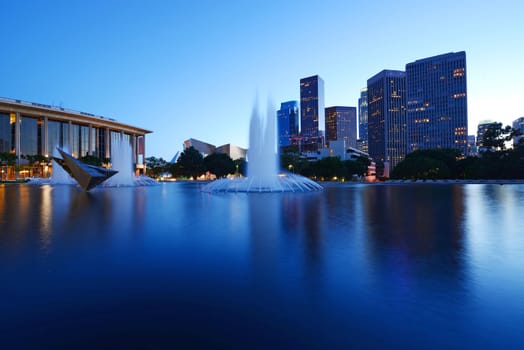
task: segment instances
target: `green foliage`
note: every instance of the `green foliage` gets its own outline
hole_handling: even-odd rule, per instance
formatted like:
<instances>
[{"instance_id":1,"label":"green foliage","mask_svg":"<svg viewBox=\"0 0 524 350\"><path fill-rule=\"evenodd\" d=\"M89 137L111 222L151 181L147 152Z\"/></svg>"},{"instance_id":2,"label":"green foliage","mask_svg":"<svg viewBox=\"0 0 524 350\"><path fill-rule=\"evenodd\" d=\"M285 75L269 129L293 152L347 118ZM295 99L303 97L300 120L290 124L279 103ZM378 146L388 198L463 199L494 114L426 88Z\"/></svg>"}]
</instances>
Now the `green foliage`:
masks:
<instances>
[{"instance_id":1,"label":"green foliage","mask_svg":"<svg viewBox=\"0 0 524 350\"><path fill-rule=\"evenodd\" d=\"M215 153L207 156L203 159L204 169L215 175L218 179L226 176L226 175L235 173L236 169L235 164L231 158L227 154L219 153Z\"/></svg>"},{"instance_id":2,"label":"green foliage","mask_svg":"<svg viewBox=\"0 0 524 350\"><path fill-rule=\"evenodd\" d=\"M407 155L404 160L397 165L393 170L391 174L391 179L520 179L524 178L524 147L519 147L509 150L491 151L483 153L481 157L469 157L462 159L458 159L458 153L454 150L429 150L417 151Z\"/></svg>"},{"instance_id":3,"label":"green foliage","mask_svg":"<svg viewBox=\"0 0 524 350\"><path fill-rule=\"evenodd\" d=\"M153 178L158 178L163 172L167 171L168 167L168 163L163 158L149 157L146 160L147 175Z\"/></svg>"},{"instance_id":4,"label":"green foliage","mask_svg":"<svg viewBox=\"0 0 524 350\"><path fill-rule=\"evenodd\" d=\"M482 143L484 148L489 151L504 151L506 148L506 142L510 141L515 136L520 135L520 131L512 128L511 126L502 127L502 123L493 123L488 125L483 136Z\"/></svg>"},{"instance_id":5,"label":"green foliage","mask_svg":"<svg viewBox=\"0 0 524 350\"><path fill-rule=\"evenodd\" d=\"M171 172L174 176L179 177L191 177L195 178L203 174L205 170L204 166L203 157L198 150L193 147L189 147L183 151L175 164L171 168Z\"/></svg>"},{"instance_id":6,"label":"green foliage","mask_svg":"<svg viewBox=\"0 0 524 350\"><path fill-rule=\"evenodd\" d=\"M31 166L37 163L41 163L48 162L49 160L49 159L41 155L35 154L37 155L22 155L21 157L24 159L28 160L29 165Z\"/></svg>"},{"instance_id":7,"label":"green foliage","mask_svg":"<svg viewBox=\"0 0 524 350\"><path fill-rule=\"evenodd\" d=\"M346 177L347 173L345 168L342 162L339 157L326 157L312 163L311 165L313 176L318 178L323 179L329 180L335 177L341 178Z\"/></svg>"},{"instance_id":8,"label":"green foliage","mask_svg":"<svg viewBox=\"0 0 524 350\"><path fill-rule=\"evenodd\" d=\"M354 175L360 176L366 174L370 162L367 157L360 157L355 160L349 160L341 161L339 157L328 157L312 162L303 157L290 153L285 153L280 155L280 165L283 170L299 174L308 177L313 177L321 179L330 180L334 178L345 179L349 179Z\"/></svg>"},{"instance_id":9,"label":"green foliage","mask_svg":"<svg viewBox=\"0 0 524 350\"><path fill-rule=\"evenodd\" d=\"M291 153L284 153L280 155L280 165L282 170L307 176L311 173L310 165L311 165L309 161L303 157L300 157L299 155Z\"/></svg>"},{"instance_id":10,"label":"green foliage","mask_svg":"<svg viewBox=\"0 0 524 350\"><path fill-rule=\"evenodd\" d=\"M87 164L97 166L102 166L103 162L103 160L93 155L87 155L78 159L81 161Z\"/></svg>"},{"instance_id":11,"label":"green foliage","mask_svg":"<svg viewBox=\"0 0 524 350\"><path fill-rule=\"evenodd\" d=\"M235 169L235 173L244 176L246 176L247 172L247 163L245 159L243 158L238 159L234 160Z\"/></svg>"},{"instance_id":12,"label":"green foliage","mask_svg":"<svg viewBox=\"0 0 524 350\"><path fill-rule=\"evenodd\" d=\"M396 166L391 173L390 177L393 179L446 179L455 178L457 171L457 167L456 160L460 154L457 150L449 149L431 149L429 150L419 150L411 153L406 156L405 159Z\"/></svg>"},{"instance_id":13,"label":"green foliage","mask_svg":"<svg viewBox=\"0 0 524 350\"><path fill-rule=\"evenodd\" d=\"M347 175L349 176L356 175L361 176L367 174L368 168L369 164L370 166L371 161L366 157L360 156L362 157L359 157L355 160L347 160L343 162L343 164L346 169Z\"/></svg>"},{"instance_id":14,"label":"green foliage","mask_svg":"<svg viewBox=\"0 0 524 350\"><path fill-rule=\"evenodd\" d=\"M12 153L6 152L1 152L0 155L0 163L8 165L14 165L16 162L16 155Z\"/></svg>"}]
</instances>

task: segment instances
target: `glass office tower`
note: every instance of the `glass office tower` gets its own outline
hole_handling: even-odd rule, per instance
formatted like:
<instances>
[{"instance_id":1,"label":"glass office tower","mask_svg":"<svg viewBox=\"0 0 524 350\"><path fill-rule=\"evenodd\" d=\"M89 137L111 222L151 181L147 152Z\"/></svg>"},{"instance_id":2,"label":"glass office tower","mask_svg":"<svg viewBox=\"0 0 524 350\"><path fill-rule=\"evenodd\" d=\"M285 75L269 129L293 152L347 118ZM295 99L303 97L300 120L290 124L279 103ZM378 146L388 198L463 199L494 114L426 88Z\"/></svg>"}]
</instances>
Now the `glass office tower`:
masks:
<instances>
[{"instance_id":1,"label":"glass office tower","mask_svg":"<svg viewBox=\"0 0 524 350\"><path fill-rule=\"evenodd\" d=\"M289 101L281 103L280 111L279 109L277 112L278 144L279 147L283 147L291 145L291 138L294 138L298 136L299 126L299 116L298 101Z\"/></svg>"},{"instance_id":2,"label":"glass office tower","mask_svg":"<svg viewBox=\"0 0 524 350\"><path fill-rule=\"evenodd\" d=\"M356 140L357 133L356 112L356 107L351 107L336 106L332 107L325 108L325 120L326 140L329 145L330 141L344 140L346 147L356 148L357 145Z\"/></svg>"},{"instance_id":3,"label":"glass office tower","mask_svg":"<svg viewBox=\"0 0 524 350\"><path fill-rule=\"evenodd\" d=\"M420 149L458 149L462 155L467 155L467 97L466 74L466 53L462 52L444 54L415 61L406 65L407 111L408 141L408 153Z\"/></svg>"},{"instance_id":4,"label":"glass office tower","mask_svg":"<svg viewBox=\"0 0 524 350\"><path fill-rule=\"evenodd\" d=\"M322 132L319 128L324 128L325 123L324 120L324 80L317 75L309 77L300 80L300 111L301 115L300 122L302 145L302 151L315 151L323 145Z\"/></svg>"},{"instance_id":5,"label":"glass office tower","mask_svg":"<svg viewBox=\"0 0 524 350\"><path fill-rule=\"evenodd\" d=\"M524 117L521 117L512 122L512 127L513 129L518 130L521 132L521 135L514 137L513 142L515 147L523 142L524 142Z\"/></svg>"},{"instance_id":6,"label":"glass office tower","mask_svg":"<svg viewBox=\"0 0 524 350\"><path fill-rule=\"evenodd\" d=\"M402 71L388 70L384 70L367 80L368 104L368 144L369 154L377 164L377 175L389 177L389 171L395 167L400 161L404 159L406 152L406 115L405 111L406 93L406 73Z\"/></svg>"},{"instance_id":7,"label":"glass office tower","mask_svg":"<svg viewBox=\"0 0 524 350\"><path fill-rule=\"evenodd\" d=\"M367 95L368 97L367 88L363 88L360 93L360 97L358 100L359 115L358 118L359 122L359 126L358 139L362 142L368 140L368 102Z\"/></svg>"}]
</instances>

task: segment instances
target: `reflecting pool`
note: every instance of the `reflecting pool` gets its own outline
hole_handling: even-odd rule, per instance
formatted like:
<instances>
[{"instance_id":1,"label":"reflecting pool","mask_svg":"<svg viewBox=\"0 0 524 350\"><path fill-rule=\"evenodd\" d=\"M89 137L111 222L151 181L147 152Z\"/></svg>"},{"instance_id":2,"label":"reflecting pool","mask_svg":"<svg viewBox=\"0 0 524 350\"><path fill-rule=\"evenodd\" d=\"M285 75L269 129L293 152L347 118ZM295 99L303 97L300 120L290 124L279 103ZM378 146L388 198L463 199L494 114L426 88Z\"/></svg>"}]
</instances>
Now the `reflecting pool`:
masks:
<instances>
[{"instance_id":1,"label":"reflecting pool","mask_svg":"<svg viewBox=\"0 0 524 350\"><path fill-rule=\"evenodd\" d=\"M407 349L522 348L524 311L524 185L470 184L400 184L396 185L324 184L323 192L299 193L203 193L199 182L179 182L150 187L98 188L86 194L74 186L0 185L0 343L4 349L27 348L138 348L283 349L402 348Z\"/></svg>"}]
</instances>

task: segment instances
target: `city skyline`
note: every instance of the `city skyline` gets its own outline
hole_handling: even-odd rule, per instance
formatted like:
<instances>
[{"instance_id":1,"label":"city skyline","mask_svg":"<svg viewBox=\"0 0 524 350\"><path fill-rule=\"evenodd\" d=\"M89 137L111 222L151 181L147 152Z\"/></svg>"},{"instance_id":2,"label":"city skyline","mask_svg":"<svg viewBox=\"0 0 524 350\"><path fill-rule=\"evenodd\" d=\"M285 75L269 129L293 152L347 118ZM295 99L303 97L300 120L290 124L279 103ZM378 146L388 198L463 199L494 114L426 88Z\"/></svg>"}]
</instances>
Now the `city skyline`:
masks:
<instances>
[{"instance_id":1,"label":"city skyline","mask_svg":"<svg viewBox=\"0 0 524 350\"><path fill-rule=\"evenodd\" d=\"M468 128L471 135L481 120L490 119L509 125L524 114L520 101L524 93L524 72L519 69L524 50L520 44L524 26L519 17L524 5L516 1L502 1L495 4L479 4L475 2L429 2L399 1L393 9L387 2L370 5L364 2L327 1L319 4L292 1L281 4L246 3L240 2L184 4L159 1L130 3L94 1L87 3L70 3L66 1L49 1L44 3L24 2L8 2L1 5L7 15L4 24L4 53L0 72L4 82L0 88L0 96L53 105L101 115L154 131L146 139L148 156L160 156L168 160L182 148L183 141L192 137L216 144L232 143L246 148L248 142L249 118L258 94L259 106L270 100L275 113L281 101L300 100L298 83L301 78L318 74L325 81L325 106L357 106L361 88L365 87L367 79L383 69L404 71L405 63L449 52L465 51L468 58ZM306 25L307 19L314 19L315 26Z\"/></svg>"}]
</instances>

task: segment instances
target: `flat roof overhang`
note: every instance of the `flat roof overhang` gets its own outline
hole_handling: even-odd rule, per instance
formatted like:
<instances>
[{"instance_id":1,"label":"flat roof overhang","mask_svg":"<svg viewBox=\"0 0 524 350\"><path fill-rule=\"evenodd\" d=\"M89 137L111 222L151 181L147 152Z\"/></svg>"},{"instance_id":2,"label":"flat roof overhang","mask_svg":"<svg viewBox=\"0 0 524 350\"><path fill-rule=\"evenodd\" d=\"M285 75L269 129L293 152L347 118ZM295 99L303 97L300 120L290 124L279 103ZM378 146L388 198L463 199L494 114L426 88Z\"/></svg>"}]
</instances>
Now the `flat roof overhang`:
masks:
<instances>
[{"instance_id":1,"label":"flat roof overhang","mask_svg":"<svg viewBox=\"0 0 524 350\"><path fill-rule=\"evenodd\" d=\"M142 135L152 133L152 131L119 122L113 119L88 113L71 110L65 108L52 106L43 104L12 99L0 98L0 112L17 113L28 116L35 117L47 117L54 120L61 121L70 121L101 128L108 128L114 131L123 131L131 134Z\"/></svg>"}]
</instances>

